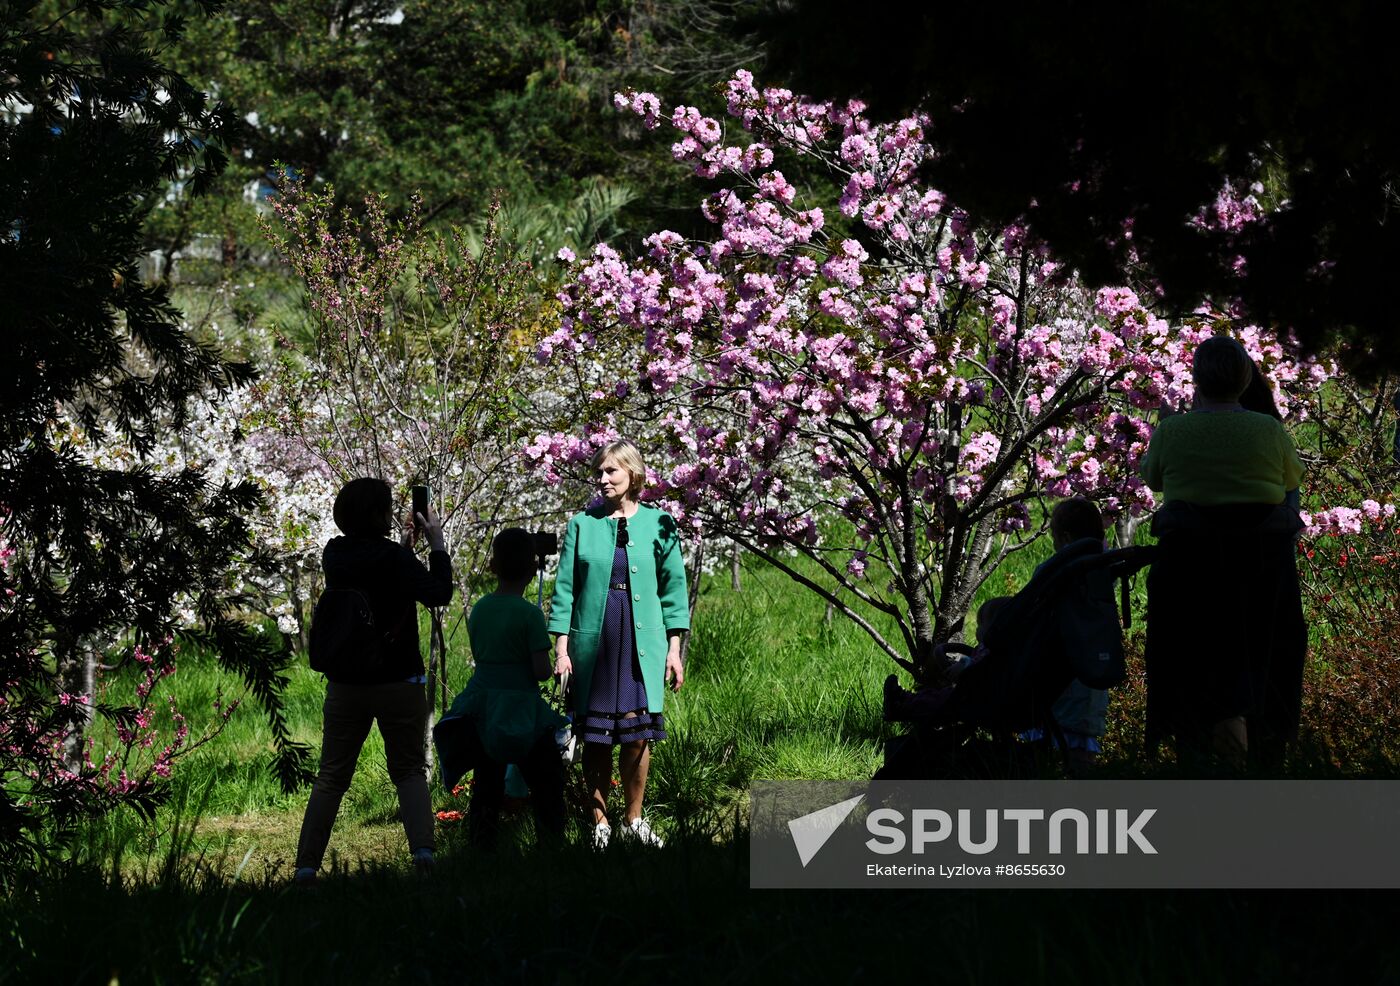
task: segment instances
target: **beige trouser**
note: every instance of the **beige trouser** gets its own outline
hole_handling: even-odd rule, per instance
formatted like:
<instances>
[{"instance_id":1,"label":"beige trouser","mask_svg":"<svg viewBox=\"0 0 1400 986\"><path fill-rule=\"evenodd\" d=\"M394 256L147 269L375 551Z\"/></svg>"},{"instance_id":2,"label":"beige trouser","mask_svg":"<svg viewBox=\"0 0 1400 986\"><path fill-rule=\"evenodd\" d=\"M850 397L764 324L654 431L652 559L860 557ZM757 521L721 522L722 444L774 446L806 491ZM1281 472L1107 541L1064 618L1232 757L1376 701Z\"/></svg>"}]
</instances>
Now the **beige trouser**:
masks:
<instances>
[{"instance_id":1,"label":"beige trouser","mask_svg":"<svg viewBox=\"0 0 1400 986\"><path fill-rule=\"evenodd\" d=\"M323 712L323 741L319 770L305 814L297 852L297 867L320 868L341 799L351 783L358 757L372 723L377 721L384 742L389 776L397 790L402 821L410 850L433 847L433 822L429 792L426 744L427 699L424 685L401 682L373 685L357 685L329 682Z\"/></svg>"}]
</instances>

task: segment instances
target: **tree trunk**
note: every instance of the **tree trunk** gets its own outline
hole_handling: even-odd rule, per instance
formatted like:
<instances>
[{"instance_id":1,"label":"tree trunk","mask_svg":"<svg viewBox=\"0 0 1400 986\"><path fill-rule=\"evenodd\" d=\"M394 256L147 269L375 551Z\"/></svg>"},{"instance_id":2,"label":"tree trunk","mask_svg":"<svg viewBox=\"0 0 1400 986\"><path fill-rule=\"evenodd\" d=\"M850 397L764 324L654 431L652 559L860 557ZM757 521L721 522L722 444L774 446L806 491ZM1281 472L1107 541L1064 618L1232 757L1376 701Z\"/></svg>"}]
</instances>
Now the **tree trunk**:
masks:
<instances>
[{"instance_id":1,"label":"tree trunk","mask_svg":"<svg viewBox=\"0 0 1400 986\"><path fill-rule=\"evenodd\" d=\"M437 717L439 681L443 697L442 708L446 707L446 695L447 679L440 627L441 619L438 611L430 608L430 633L426 696L427 710L424 739L428 772L431 777L434 760L434 749L432 741L432 730Z\"/></svg>"},{"instance_id":2,"label":"tree trunk","mask_svg":"<svg viewBox=\"0 0 1400 986\"><path fill-rule=\"evenodd\" d=\"M697 546L694 554L693 573L688 573L688 608L691 626L693 627L695 614L698 604L700 582L702 570L704 544L702 540ZM683 668L687 664L691 635L687 632L681 635L680 652L680 659Z\"/></svg>"},{"instance_id":3,"label":"tree trunk","mask_svg":"<svg viewBox=\"0 0 1400 986\"><path fill-rule=\"evenodd\" d=\"M735 592L742 591L741 568L741 550L738 544L731 542L730 568L731 586L731 590Z\"/></svg>"},{"instance_id":4,"label":"tree trunk","mask_svg":"<svg viewBox=\"0 0 1400 986\"><path fill-rule=\"evenodd\" d=\"M1141 522L1141 518L1122 513L1114 524L1116 543L1117 547L1127 547L1133 544L1136 529Z\"/></svg>"},{"instance_id":5,"label":"tree trunk","mask_svg":"<svg viewBox=\"0 0 1400 986\"><path fill-rule=\"evenodd\" d=\"M945 643L956 639L961 640L966 616L983 573L983 569L991 555L990 547L994 532L990 519L984 517L973 532L964 552L948 552L949 559L957 558L956 564L950 564L944 571L944 582L940 589L935 619L934 638L937 643Z\"/></svg>"},{"instance_id":6,"label":"tree trunk","mask_svg":"<svg viewBox=\"0 0 1400 986\"><path fill-rule=\"evenodd\" d=\"M440 700L439 709L444 713L450 705L450 686L449 673L443 625L444 611L439 610L433 625L433 636L438 655Z\"/></svg>"},{"instance_id":7,"label":"tree trunk","mask_svg":"<svg viewBox=\"0 0 1400 986\"><path fill-rule=\"evenodd\" d=\"M66 766L75 773L81 770L85 758L84 749L87 730L92 722L96 700L96 675L98 660L97 649L86 640L75 641L61 667L60 676L62 690L69 694L85 696L87 701L80 708L81 720L63 741L63 755Z\"/></svg>"}]
</instances>

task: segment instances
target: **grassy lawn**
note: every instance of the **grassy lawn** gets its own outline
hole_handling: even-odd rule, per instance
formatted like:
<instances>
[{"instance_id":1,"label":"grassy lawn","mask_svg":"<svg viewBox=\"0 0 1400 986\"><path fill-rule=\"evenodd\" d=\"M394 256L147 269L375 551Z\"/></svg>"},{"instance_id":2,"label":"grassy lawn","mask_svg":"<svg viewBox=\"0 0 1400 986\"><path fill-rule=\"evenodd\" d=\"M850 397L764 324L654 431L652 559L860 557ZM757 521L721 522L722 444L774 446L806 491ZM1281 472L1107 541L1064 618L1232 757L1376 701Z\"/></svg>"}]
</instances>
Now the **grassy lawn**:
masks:
<instances>
[{"instance_id":1,"label":"grassy lawn","mask_svg":"<svg viewBox=\"0 0 1400 986\"><path fill-rule=\"evenodd\" d=\"M731 834L751 778L858 778L874 772L888 727L880 721L880 685L893 666L857 627L838 616L828 623L823 603L772 569L757 567L745 572L741 592L730 589L728 573L707 580L698 607L684 690L666 698L668 739L654 747L647 807L665 833L681 823L716 836ZM271 743L257 709L250 702L236 712L223 734L181 764L174 803L153 828L125 815L95 821L86 838L93 861L122 857L124 868L145 871L179 838L190 843L186 849L221 871L250 879L290 868L307 793L283 794L268 769ZM378 731L372 731L339 816L330 851L345 865L395 863L404 853L395 800ZM293 669L285 699L295 738L318 748L324 680L302 662ZM224 678L213 668L188 659L171 681L180 705L195 723L213 704ZM453 693L469 679L464 630L458 627L449 642L449 679ZM464 808L466 799L435 788L436 809ZM198 820L193 833L176 827L181 817Z\"/></svg>"},{"instance_id":2,"label":"grassy lawn","mask_svg":"<svg viewBox=\"0 0 1400 986\"><path fill-rule=\"evenodd\" d=\"M850 622L825 620L824 604L769 568L746 569L741 592L730 590L727 572L707 579L697 615L685 690L667 700L668 739L655 746L648 808L669 843L659 852L618 845L596 855L578 837L557 853L533 851L528 818L516 815L500 853L483 856L466 848L460 823L440 823L440 866L426 880L411 872L377 733L367 744L332 838L327 877L312 891L287 885L306 793L283 795L270 775L267 730L251 704L236 713L225 733L181 765L171 803L149 827L126 815L93 820L68 876L14 889L0 905L0 940L11 943L12 957L0 963L0 983L23 982L441 982L462 980L577 983L629 979L829 982L912 975L967 981L1235 982L1288 980L1309 969L1349 967L1368 981L1395 981L1397 949L1372 896L1314 893L1303 907L1268 894L984 891L902 892L749 892L745 792L753 779L866 777L877 767L889 728L880 719L880 685L893 666ZM1104 769L1112 775L1144 776L1152 770L1135 760L1141 682L1115 696ZM323 681L302 664L285 696L297 738L318 745ZM220 680L215 672L189 658L172 680L193 724L212 706ZM1014 591L1040 558L1026 556L982 595ZM467 681L460 629L451 646L453 691ZM465 800L436 789L435 808L465 808ZM1334 950L1342 935L1366 948Z\"/></svg>"}]
</instances>

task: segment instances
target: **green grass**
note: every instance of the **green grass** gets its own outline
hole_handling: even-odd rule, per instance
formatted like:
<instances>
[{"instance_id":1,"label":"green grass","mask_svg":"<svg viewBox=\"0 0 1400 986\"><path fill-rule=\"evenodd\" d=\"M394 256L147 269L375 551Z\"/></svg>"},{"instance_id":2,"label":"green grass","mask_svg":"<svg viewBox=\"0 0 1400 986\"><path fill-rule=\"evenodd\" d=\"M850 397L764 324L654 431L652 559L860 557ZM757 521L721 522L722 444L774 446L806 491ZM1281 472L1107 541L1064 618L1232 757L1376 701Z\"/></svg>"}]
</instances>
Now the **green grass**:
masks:
<instances>
[{"instance_id":1,"label":"green grass","mask_svg":"<svg viewBox=\"0 0 1400 986\"><path fill-rule=\"evenodd\" d=\"M697 613L683 691L666 696L667 740L654 746L647 807L665 833L684 825L727 837L751 779L867 777L877 767L887 727L880 721L880 684L894 666L858 627L838 615L827 622L824 603L774 570L757 563L745 571L743 591L731 591L727 574L706 581ZM251 853L240 874L247 877L290 866L307 793L284 794L270 771L271 747L267 726L255 704L245 700L219 737L180 763L173 795L189 810L197 807L198 831L187 851L228 870ZM396 802L378 732L372 730L338 818L330 849L339 859L390 864L404 856ZM152 860L168 853L178 829L165 811L152 827L124 814L94 821L84 836L82 858L96 864L120 854L127 873L149 874ZM212 721L214 700L240 697L213 664L188 655L168 685L197 733L201 720ZM301 661L292 670L284 699L294 738L319 748L324 681ZM470 678L464 630L458 625L449 638L449 698ZM463 808L465 799L435 788L435 808Z\"/></svg>"},{"instance_id":2,"label":"green grass","mask_svg":"<svg viewBox=\"0 0 1400 986\"><path fill-rule=\"evenodd\" d=\"M684 829L729 839L736 813L746 808L747 788L754 779L846 779L868 777L879 765L892 728L880 720L881 684L896 667L860 628L838 614L828 621L824 602L766 564L748 559L740 591L731 590L727 571L705 579L697 610L683 691L666 697L667 740L655 745L646 807L663 833ZM245 702L220 737L181 763L174 792L186 807L197 806L198 830L188 850L227 869L245 860L242 875L289 870L307 793L282 793L270 770L271 746L267 727L254 703ZM378 731L372 731L339 815L330 853L348 862L399 863L406 852ZM95 821L85 835L82 859L108 866L115 853L127 871L146 872L171 847L178 830L166 812L151 826L125 815ZM1114 720L1115 708L1129 709L1127 719L1139 714L1127 689L1115 692L1103 772L1109 776L1156 776L1163 766L1139 762L1140 723ZM318 750L324 681L301 660L292 670L284 698L294 737ZM197 730L227 680L208 662L187 658L171 682L180 705ZM987 597L1015 592L1051 551L1048 542L1013 556L979 592L973 608ZM470 678L464 628L449 617L449 698ZM1135 635L1141 635L1145 610L1145 578L1134 586ZM435 807L464 809L466 799L435 788ZM874 622L887 639L899 639L892 622L876 615ZM574 777L573 800L582 805L581 779Z\"/></svg>"},{"instance_id":3,"label":"green grass","mask_svg":"<svg viewBox=\"0 0 1400 986\"><path fill-rule=\"evenodd\" d=\"M427 882L412 875L378 736L372 732L333 834L325 879L311 893L287 884L306 793L283 794L271 776L267 727L251 702L236 713L224 734L180 765L168 805L151 825L123 813L92 820L72 864L0 899L0 941L8 944L0 982L433 982L469 980L568 983L626 980L833 982L912 976L963 981L1221 982L1291 979L1339 960L1333 940L1376 942L1340 954L1377 982L1376 970L1400 969L1383 913L1360 895L1313 895L1304 909L1258 893L748 892L747 787L755 779L865 777L877 767L887 732L878 712L881 681L895 667L860 630L771 568L747 567L742 592L730 591L727 574L705 581L683 691L666 700L668 739L654 747L647 806L669 843L659 852L616 846L599 856L575 840L559 852L533 851L529 820L515 817L499 854L484 856L465 847L461 825L441 825L438 871ZM295 737L318 746L323 681L302 664L295 669L285 698ZM171 682L196 731L225 680L211 667L189 656ZM1014 592L1042 556L1019 556L978 597ZM1131 760L1132 734L1118 731L1117 775L1151 776L1152 770ZM460 630L451 644L449 668L454 692L468 680ZM435 807L465 807L463 800L436 789Z\"/></svg>"}]
</instances>

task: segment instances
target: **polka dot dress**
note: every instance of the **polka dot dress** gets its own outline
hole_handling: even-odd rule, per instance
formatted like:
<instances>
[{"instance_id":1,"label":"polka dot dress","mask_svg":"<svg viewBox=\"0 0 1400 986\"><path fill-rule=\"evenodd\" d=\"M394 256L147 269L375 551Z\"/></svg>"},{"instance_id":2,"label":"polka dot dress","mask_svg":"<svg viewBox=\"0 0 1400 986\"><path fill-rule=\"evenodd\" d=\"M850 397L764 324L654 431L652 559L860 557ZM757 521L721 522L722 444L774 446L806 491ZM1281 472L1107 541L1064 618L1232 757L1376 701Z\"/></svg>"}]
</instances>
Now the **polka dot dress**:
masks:
<instances>
[{"instance_id":1,"label":"polka dot dress","mask_svg":"<svg viewBox=\"0 0 1400 986\"><path fill-rule=\"evenodd\" d=\"M626 519L618 521L618 535L597 659L593 673L587 713L574 727L585 742L616 744L665 738L663 714L649 712L647 696L636 648L633 611L627 550L628 540Z\"/></svg>"}]
</instances>

